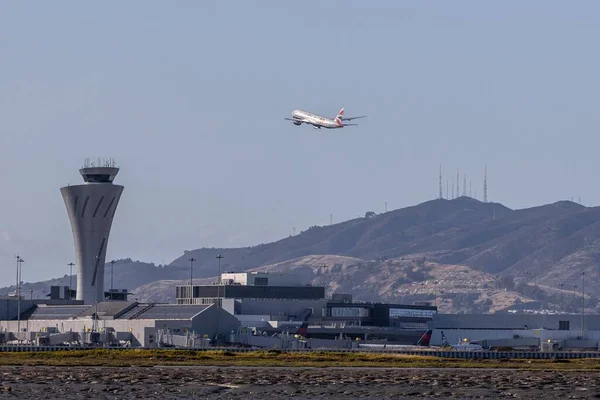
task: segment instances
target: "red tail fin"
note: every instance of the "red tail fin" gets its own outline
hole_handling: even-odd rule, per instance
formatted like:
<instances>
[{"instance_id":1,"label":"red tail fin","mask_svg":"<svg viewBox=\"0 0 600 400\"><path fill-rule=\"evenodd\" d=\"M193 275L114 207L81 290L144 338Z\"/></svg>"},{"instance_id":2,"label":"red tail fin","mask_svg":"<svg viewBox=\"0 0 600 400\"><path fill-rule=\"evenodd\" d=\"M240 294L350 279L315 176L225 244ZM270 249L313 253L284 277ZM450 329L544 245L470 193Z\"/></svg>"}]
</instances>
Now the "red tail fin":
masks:
<instances>
[{"instance_id":1,"label":"red tail fin","mask_svg":"<svg viewBox=\"0 0 600 400\"><path fill-rule=\"evenodd\" d=\"M303 322L301 326L298 329L296 333L296 334L306 337L306 336L308 333L308 324L307 322Z\"/></svg>"},{"instance_id":2,"label":"red tail fin","mask_svg":"<svg viewBox=\"0 0 600 400\"><path fill-rule=\"evenodd\" d=\"M424 346L428 347L429 345L432 334L432 330L427 330L417 342L416 344L419 346Z\"/></svg>"},{"instance_id":3,"label":"red tail fin","mask_svg":"<svg viewBox=\"0 0 600 400\"><path fill-rule=\"evenodd\" d=\"M335 121L338 126L342 126L342 120L344 112L344 108L342 108L338 114L335 119Z\"/></svg>"}]
</instances>

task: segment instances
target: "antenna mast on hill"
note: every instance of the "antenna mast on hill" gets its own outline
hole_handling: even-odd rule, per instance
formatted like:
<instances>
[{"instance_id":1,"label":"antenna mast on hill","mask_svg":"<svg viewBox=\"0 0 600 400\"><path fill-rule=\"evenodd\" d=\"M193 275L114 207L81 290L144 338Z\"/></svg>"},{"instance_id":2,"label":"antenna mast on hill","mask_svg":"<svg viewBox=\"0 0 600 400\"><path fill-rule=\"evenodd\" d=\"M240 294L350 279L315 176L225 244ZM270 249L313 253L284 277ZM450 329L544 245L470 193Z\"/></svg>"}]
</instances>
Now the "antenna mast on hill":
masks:
<instances>
[{"instance_id":1,"label":"antenna mast on hill","mask_svg":"<svg viewBox=\"0 0 600 400\"><path fill-rule=\"evenodd\" d=\"M439 197L437 198L441 199L443 198L442 187L442 167L440 163L439 176Z\"/></svg>"},{"instance_id":2,"label":"antenna mast on hill","mask_svg":"<svg viewBox=\"0 0 600 400\"><path fill-rule=\"evenodd\" d=\"M447 179L446 192L446 198L449 199L449 182Z\"/></svg>"},{"instance_id":3,"label":"antenna mast on hill","mask_svg":"<svg viewBox=\"0 0 600 400\"><path fill-rule=\"evenodd\" d=\"M385 211L387 214L388 209L387 200L385 203Z\"/></svg>"},{"instance_id":4,"label":"antenna mast on hill","mask_svg":"<svg viewBox=\"0 0 600 400\"><path fill-rule=\"evenodd\" d=\"M472 197L472 181L469 181L469 197L473 198Z\"/></svg>"},{"instance_id":5,"label":"antenna mast on hill","mask_svg":"<svg viewBox=\"0 0 600 400\"><path fill-rule=\"evenodd\" d=\"M452 199L456 198L455 197L454 181L453 179L452 184Z\"/></svg>"},{"instance_id":6,"label":"antenna mast on hill","mask_svg":"<svg viewBox=\"0 0 600 400\"><path fill-rule=\"evenodd\" d=\"M467 183L466 178L466 174L464 174L463 179L464 179L463 182L463 196L466 196L467 194L466 181Z\"/></svg>"},{"instance_id":7,"label":"antenna mast on hill","mask_svg":"<svg viewBox=\"0 0 600 400\"><path fill-rule=\"evenodd\" d=\"M456 191L456 197L459 197L460 196L459 181L459 170L457 167L457 174Z\"/></svg>"},{"instance_id":8,"label":"antenna mast on hill","mask_svg":"<svg viewBox=\"0 0 600 400\"><path fill-rule=\"evenodd\" d=\"M487 165L485 165L484 176L484 182L483 191L484 189L483 196L483 202L486 203L488 202L487 187Z\"/></svg>"}]
</instances>

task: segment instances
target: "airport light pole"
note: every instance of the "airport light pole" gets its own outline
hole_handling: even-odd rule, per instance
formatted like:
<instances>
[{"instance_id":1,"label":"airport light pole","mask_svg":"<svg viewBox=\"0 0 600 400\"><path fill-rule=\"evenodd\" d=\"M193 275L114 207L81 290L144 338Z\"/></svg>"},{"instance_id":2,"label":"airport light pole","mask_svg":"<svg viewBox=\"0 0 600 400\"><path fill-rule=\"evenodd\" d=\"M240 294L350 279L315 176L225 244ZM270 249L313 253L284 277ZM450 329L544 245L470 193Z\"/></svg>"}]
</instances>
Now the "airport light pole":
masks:
<instances>
[{"instance_id":1,"label":"airport light pole","mask_svg":"<svg viewBox=\"0 0 600 400\"><path fill-rule=\"evenodd\" d=\"M435 304L436 309L438 305L438 303L437 298L438 300L437 293L437 287L438 281L436 280L432 283L434 283L434 288Z\"/></svg>"},{"instance_id":2,"label":"airport light pole","mask_svg":"<svg viewBox=\"0 0 600 400\"><path fill-rule=\"evenodd\" d=\"M526 277L531 275L532 273L529 271L524 271L524 273L523 273ZM524 311L525 307L525 303L522 303L522 311ZM529 282L527 278L526 279L526 285L529 286Z\"/></svg>"},{"instance_id":3,"label":"airport light pole","mask_svg":"<svg viewBox=\"0 0 600 400\"><path fill-rule=\"evenodd\" d=\"M218 278L217 297L217 304L219 307L220 303L220 287L222 282L221 277L221 260L225 257L220 254L216 257L216 258L218 262Z\"/></svg>"},{"instance_id":4,"label":"airport light pole","mask_svg":"<svg viewBox=\"0 0 600 400\"><path fill-rule=\"evenodd\" d=\"M111 292L113 289L113 277L114 267L115 261L113 260L109 263L111 263ZM112 300L112 296L111 294L111 298Z\"/></svg>"},{"instance_id":5,"label":"airport light pole","mask_svg":"<svg viewBox=\"0 0 600 400\"><path fill-rule=\"evenodd\" d=\"M190 263L190 305L192 304L193 296L193 262L197 260L195 259L193 257L189 259Z\"/></svg>"},{"instance_id":6,"label":"airport light pole","mask_svg":"<svg viewBox=\"0 0 600 400\"><path fill-rule=\"evenodd\" d=\"M576 285L572 285L573 291L577 291L575 290L579 287ZM576 312L576 308L574 308L574 315Z\"/></svg>"},{"instance_id":7,"label":"airport light pole","mask_svg":"<svg viewBox=\"0 0 600 400\"><path fill-rule=\"evenodd\" d=\"M14 258L16 258L17 266L17 283L16 287L17 303L18 331L20 336L20 331L21 297L20 295L21 291L21 277L22 263L25 261L19 256L21 255L18 255Z\"/></svg>"},{"instance_id":8,"label":"airport light pole","mask_svg":"<svg viewBox=\"0 0 600 400\"><path fill-rule=\"evenodd\" d=\"M584 335L585 319L585 302L584 285L585 271L581 271L582 279L582 310L581 315L582 319L581 334L582 340Z\"/></svg>"},{"instance_id":9,"label":"airport light pole","mask_svg":"<svg viewBox=\"0 0 600 400\"><path fill-rule=\"evenodd\" d=\"M29 339L27 339L27 343L28 342L30 341L29 328L29 317L26 321L26 328L27 334L29 337ZM30 299L33 306L33 293L34 293L33 289L30 289Z\"/></svg>"},{"instance_id":10,"label":"airport light pole","mask_svg":"<svg viewBox=\"0 0 600 400\"><path fill-rule=\"evenodd\" d=\"M96 275L96 279L94 282L94 301L95 305L94 322L94 330L92 331L97 331L98 327L98 320L97 322L98 317L97 313L98 309L97 288L97 274ZM95 256L96 264L96 272L97 272L98 264L100 260L100 256Z\"/></svg>"},{"instance_id":11,"label":"airport light pole","mask_svg":"<svg viewBox=\"0 0 600 400\"><path fill-rule=\"evenodd\" d=\"M218 281L220 285L221 283L221 260L225 257L220 254L215 258L218 260Z\"/></svg>"},{"instance_id":12,"label":"airport light pole","mask_svg":"<svg viewBox=\"0 0 600 400\"><path fill-rule=\"evenodd\" d=\"M560 312L562 315L563 311L563 288L565 285L564 283L560 283L559 285L560 293Z\"/></svg>"},{"instance_id":13,"label":"airport light pole","mask_svg":"<svg viewBox=\"0 0 600 400\"><path fill-rule=\"evenodd\" d=\"M75 264L72 262L68 263L70 264L66 264L70 267L69 280L69 300L73 299L72 298L72 268Z\"/></svg>"}]
</instances>

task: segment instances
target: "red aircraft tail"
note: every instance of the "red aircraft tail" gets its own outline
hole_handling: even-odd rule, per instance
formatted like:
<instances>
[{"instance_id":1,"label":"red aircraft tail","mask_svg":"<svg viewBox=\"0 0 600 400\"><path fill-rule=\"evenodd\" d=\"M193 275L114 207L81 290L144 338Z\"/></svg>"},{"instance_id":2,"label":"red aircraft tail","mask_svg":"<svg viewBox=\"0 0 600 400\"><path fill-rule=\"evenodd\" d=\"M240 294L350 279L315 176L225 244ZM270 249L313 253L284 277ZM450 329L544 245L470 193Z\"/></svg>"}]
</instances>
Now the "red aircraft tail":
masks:
<instances>
[{"instance_id":1,"label":"red aircraft tail","mask_svg":"<svg viewBox=\"0 0 600 400\"><path fill-rule=\"evenodd\" d=\"M298 329L296 333L296 334L301 336L306 337L308 333L308 324L307 322L303 322L301 326Z\"/></svg>"},{"instance_id":2,"label":"red aircraft tail","mask_svg":"<svg viewBox=\"0 0 600 400\"><path fill-rule=\"evenodd\" d=\"M424 346L428 347L429 345L432 334L432 330L427 330L421 337L417 342L416 345L420 346Z\"/></svg>"}]
</instances>

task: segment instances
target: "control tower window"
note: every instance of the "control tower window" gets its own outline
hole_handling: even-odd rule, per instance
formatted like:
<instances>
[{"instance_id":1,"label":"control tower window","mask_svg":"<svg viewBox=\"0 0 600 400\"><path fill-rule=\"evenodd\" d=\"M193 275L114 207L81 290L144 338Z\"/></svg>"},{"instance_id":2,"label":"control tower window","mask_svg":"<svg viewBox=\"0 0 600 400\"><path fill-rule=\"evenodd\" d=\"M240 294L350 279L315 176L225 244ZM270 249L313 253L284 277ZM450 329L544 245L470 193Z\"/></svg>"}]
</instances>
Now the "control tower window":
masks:
<instances>
[{"instance_id":1,"label":"control tower window","mask_svg":"<svg viewBox=\"0 0 600 400\"><path fill-rule=\"evenodd\" d=\"M106 174L91 174L85 176L85 180L88 182L97 183L110 183L111 181L110 179L110 175Z\"/></svg>"}]
</instances>

